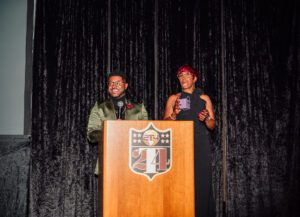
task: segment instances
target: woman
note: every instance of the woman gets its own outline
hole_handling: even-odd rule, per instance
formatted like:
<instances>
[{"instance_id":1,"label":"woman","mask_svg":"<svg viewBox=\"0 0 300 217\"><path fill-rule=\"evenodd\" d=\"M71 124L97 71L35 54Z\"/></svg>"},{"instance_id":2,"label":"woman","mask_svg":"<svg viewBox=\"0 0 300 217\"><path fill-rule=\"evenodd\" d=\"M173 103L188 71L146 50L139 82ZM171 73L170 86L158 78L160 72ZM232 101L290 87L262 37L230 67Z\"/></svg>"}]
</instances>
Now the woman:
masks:
<instances>
[{"instance_id":1,"label":"woman","mask_svg":"<svg viewBox=\"0 0 300 217\"><path fill-rule=\"evenodd\" d=\"M170 96L167 101L164 116L164 120L194 120L194 146L195 178L195 205L196 217L209 216L215 216L215 204L212 192L212 183L211 154L208 130L213 130L215 126L215 120L213 108L213 105L208 95L207 95L200 89L195 87L198 77L197 71L189 65L185 65L180 67L177 73L178 78L181 86L182 92Z\"/></svg>"}]
</instances>

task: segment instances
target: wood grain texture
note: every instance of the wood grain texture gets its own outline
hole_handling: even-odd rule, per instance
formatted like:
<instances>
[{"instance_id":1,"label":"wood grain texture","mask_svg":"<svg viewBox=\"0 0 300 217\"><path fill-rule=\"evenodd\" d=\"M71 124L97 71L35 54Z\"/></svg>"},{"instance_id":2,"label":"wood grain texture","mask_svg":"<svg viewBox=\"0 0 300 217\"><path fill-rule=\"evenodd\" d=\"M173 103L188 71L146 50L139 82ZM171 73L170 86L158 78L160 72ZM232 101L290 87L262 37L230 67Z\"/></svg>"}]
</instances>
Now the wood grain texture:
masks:
<instances>
[{"instance_id":1,"label":"wood grain texture","mask_svg":"<svg viewBox=\"0 0 300 217\"><path fill-rule=\"evenodd\" d=\"M103 178L103 216L108 217L194 217L194 174L193 141L193 122L187 121L106 121L104 125ZM141 130L147 127L150 122L151 122L160 130L172 129L172 147L171 152L172 164L171 169L167 172L157 176L150 182L145 176L137 174L131 171L129 167L129 134L130 128Z\"/></svg>"}]
</instances>

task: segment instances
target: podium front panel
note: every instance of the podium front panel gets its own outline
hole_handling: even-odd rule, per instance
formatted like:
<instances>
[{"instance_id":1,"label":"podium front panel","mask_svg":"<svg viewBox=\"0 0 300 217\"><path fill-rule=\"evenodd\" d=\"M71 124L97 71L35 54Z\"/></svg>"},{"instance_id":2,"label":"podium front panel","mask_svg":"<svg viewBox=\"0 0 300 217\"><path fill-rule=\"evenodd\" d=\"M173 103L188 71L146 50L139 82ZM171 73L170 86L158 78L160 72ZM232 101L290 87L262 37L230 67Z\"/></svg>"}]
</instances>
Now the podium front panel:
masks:
<instances>
[{"instance_id":1,"label":"podium front panel","mask_svg":"<svg viewBox=\"0 0 300 217\"><path fill-rule=\"evenodd\" d=\"M103 158L103 217L194 217L194 156L193 121L117 121L104 121Z\"/></svg>"}]
</instances>

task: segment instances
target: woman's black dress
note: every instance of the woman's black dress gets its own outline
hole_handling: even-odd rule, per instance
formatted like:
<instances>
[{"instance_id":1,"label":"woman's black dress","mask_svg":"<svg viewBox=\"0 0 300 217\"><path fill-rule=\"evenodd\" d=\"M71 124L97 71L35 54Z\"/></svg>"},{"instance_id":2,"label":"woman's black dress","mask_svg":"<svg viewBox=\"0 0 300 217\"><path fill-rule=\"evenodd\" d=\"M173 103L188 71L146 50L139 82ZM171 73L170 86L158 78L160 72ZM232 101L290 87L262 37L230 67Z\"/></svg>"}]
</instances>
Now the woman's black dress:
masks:
<instances>
[{"instance_id":1,"label":"woman's black dress","mask_svg":"<svg viewBox=\"0 0 300 217\"><path fill-rule=\"evenodd\" d=\"M200 96L204 92L200 89L196 89L192 94L182 92L180 98L190 98L190 110L182 110L177 116L177 120L194 120L194 145L195 183L195 207L196 217L208 217L215 216L215 204L213 195L212 190L212 180L211 157L211 149L209 139L209 133L204 123L200 122L198 118L198 113L205 108L205 101L200 98Z\"/></svg>"}]
</instances>

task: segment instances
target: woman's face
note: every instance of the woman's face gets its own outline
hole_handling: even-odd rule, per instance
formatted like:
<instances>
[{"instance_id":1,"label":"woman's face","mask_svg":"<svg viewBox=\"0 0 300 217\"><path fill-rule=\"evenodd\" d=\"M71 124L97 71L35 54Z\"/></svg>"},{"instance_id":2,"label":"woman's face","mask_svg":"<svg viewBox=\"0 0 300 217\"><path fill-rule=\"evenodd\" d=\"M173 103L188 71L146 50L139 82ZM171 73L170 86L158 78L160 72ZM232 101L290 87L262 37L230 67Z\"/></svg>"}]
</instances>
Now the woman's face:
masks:
<instances>
[{"instance_id":1,"label":"woman's face","mask_svg":"<svg viewBox=\"0 0 300 217\"><path fill-rule=\"evenodd\" d=\"M178 77L181 87L183 90L193 88L197 80L197 77L196 77L188 71L185 71L181 72L178 76Z\"/></svg>"}]
</instances>

